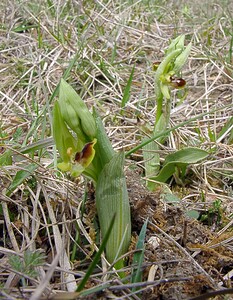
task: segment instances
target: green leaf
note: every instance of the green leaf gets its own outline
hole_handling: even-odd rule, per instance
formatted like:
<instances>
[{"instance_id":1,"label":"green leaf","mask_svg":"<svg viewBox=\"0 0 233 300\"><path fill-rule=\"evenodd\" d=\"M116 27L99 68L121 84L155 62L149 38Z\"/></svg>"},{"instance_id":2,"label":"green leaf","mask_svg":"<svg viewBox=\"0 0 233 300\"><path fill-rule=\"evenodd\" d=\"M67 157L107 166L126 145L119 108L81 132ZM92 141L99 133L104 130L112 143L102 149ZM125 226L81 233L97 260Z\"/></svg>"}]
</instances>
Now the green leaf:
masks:
<instances>
[{"instance_id":1,"label":"green leaf","mask_svg":"<svg viewBox=\"0 0 233 300\"><path fill-rule=\"evenodd\" d=\"M25 170L21 170L17 172L12 182L8 188L7 195L9 196L19 185L23 183L23 181L33 174L34 171L38 168L38 164L34 164L36 163L32 164L31 164L25 167Z\"/></svg>"},{"instance_id":2,"label":"green leaf","mask_svg":"<svg viewBox=\"0 0 233 300\"><path fill-rule=\"evenodd\" d=\"M101 119L96 110L94 108L93 114L96 124L97 131L96 136L97 142L95 146L96 151L96 155L93 161L93 164L98 171L98 173L100 173L104 166L111 160L115 153L113 149L104 127Z\"/></svg>"},{"instance_id":3,"label":"green leaf","mask_svg":"<svg viewBox=\"0 0 233 300\"><path fill-rule=\"evenodd\" d=\"M208 124L208 135L211 142L216 142L216 136L215 132L211 130L210 126Z\"/></svg>"},{"instance_id":4,"label":"green leaf","mask_svg":"<svg viewBox=\"0 0 233 300\"><path fill-rule=\"evenodd\" d=\"M84 139L82 138L86 136L89 142L96 136L96 128L95 121L92 115L89 111L85 103L71 86L63 79L61 79L59 90L59 104L62 115L65 121L72 130L77 134L78 138Z\"/></svg>"},{"instance_id":5,"label":"green leaf","mask_svg":"<svg viewBox=\"0 0 233 300\"><path fill-rule=\"evenodd\" d=\"M169 46L166 51L166 56L170 53L177 49L183 49L184 45L185 35L181 35L172 40Z\"/></svg>"},{"instance_id":6,"label":"green leaf","mask_svg":"<svg viewBox=\"0 0 233 300\"><path fill-rule=\"evenodd\" d=\"M163 136L144 146L142 150L143 150L143 157L145 169L145 174L148 179L152 178L155 176L157 176L160 169L160 156L158 151L159 149L159 145L155 142L163 143L167 136ZM156 123L153 131L153 135L157 135L157 134L162 132L166 129L167 125L166 118L165 120L164 114L162 114L159 119ZM148 189L153 190L155 189L156 183L149 181L147 181L147 185Z\"/></svg>"},{"instance_id":7,"label":"green leaf","mask_svg":"<svg viewBox=\"0 0 233 300\"><path fill-rule=\"evenodd\" d=\"M209 153L203 150L196 148L186 148L181 150L180 150L167 156L164 162L164 165L160 172L158 176L154 177L153 179L160 182L165 182L175 173L176 169L177 168L182 169L184 173L185 168L190 164L198 163L200 161L206 158L209 154Z\"/></svg>"},{"instance_id":8,"label":"green leaf","mask_svg":"<svg viewBox=\"0 0 233 300\"><path fill-rule=\"evenodd\" d=\"M111 219L109 221L109 226L105 234L101 244L99 248L99 251L96 253L94 258L89 267L82 280L78 286L76 292L80 292L84 287L89 278L92 274L102 254L111 235L112 230L114 225L115 219L115 215L113 215Z\"/></svg>"},{"instance_id":9,"label":"green leaf","mask_svg":"<svg viewBox=\"0 0 233 300\"><path fill-rule=\"evenodd\" d=\"M171 193L165 193L164 196L164 201L167 203L172 203L170 204L179 203L180 201L180 199L175 195Z\"/></svg>"},{"instance_id":10,"label":"green leaf","mask_svg":"<svg viewBox=\"0 0 233 300\"><path fill-rule=\"evenodd\" d=\"M156 123L154 127L153 134L155 136L162 133L166 130L169 123L169 118L168 121L165 117L164 113L162 113L160 117ZM159 143L164 143L164 142L166 139L168 135L169 134L164 134L164 136L162 136L156 139Z\"/></svg>"},{"instance_id":11,"label":"green leaf","mask_svg":"<svg viewBox=\"0 0 233 300\"><path fill-rule=\"evenodd\" d=\"M24 271L24 265L22 259L17 255L10 255L8 259L10 265L13 270L20 272Z\"/></svg>"},{"instance_id":12,"label":"green leaf","mask_svg":"<svg viewBox=\"0 0 233 300\"><path fill-rule=\"evenodd\" d=\"M125 88L124 91L122 100L121 105L122 109L125 106L128 101L130 97L130 91L132 83L135 67L135 65L134 65L131 72L130 76L128 80Z\"/></svg>"},{"instance_id":13,"label":"green leaf","mask_svg":"<svg viewBox=\"0 0 233 300\"><path fill-rule=\"evenodd\" d=\"M170 93L171 93L169 88L168 85L161 82L160 83L160 88L161 92L166 99L170 100L170 96L171 98Z\"/></svg>"},{"instance_id":14,"label":"green leaf","mask_svg":"<svg viewBox=\"0 0 233 300\"><path fill-rule=\"evenodd\" d=\"M186 62L190 53L192 45L190 42L187 46L175 60L174 65L173 71L174 73L178 73L184 65Z\"/></svg>"},{"instance_id":15,"label":"green leaf","mask_svg":"<svg viewBox=\"0 0 233 300\"><path fill-rule=\"evenodd\" d=\"M144 245L146 233L148 218L147 218L143 225L141 229L136 247L137 252L134 253L133 258L133 268L132 272L131 283L135 283L143 281L142 280L142 265L144 258L144 254L145 250ZM136 292L136 288L132 288L133 293L135 290Z\"/></svg>"},{"instance_id":16,"label":"green leaf","mask_svg":"<svg viewBox=\"0 0 233 300\"><path fill-rule=\"evenodd\" d=\"M74 153L75 152L77 148L77 144L74 138L68 129L64 120L62 116L58 102L55 102L53 112L53 134L56 145L56 147L58 150L61 157L64 162L69 162L70 158L70 156L67 151L70 147Z\"/></svg>"},{"instance_id":17,"label":"green leaf","mask_svg":"<svg viewBox=\"0 0 233 300\"><path fill-rule=\"evenodd\" d=\"M13 270L20 272L31 277L35 277L38 276L38 272L36 268L37 267L43 265L44 261L45 261L45 257L41 250L32 251L27 249L24 253L24 257L23 258L18 256L19 255L13 255L9 256L8 260L10 265Z\"/></svg>"},{"instance_id":18,"label":"green leaf","mask_svg":"<svg viewBox=\"0 0 233 300\"><path fill-rule=\"evenodd\" d=\"M209 154L207 151L197 148L191 147L187 148L185 148L177 151L174 153L167 155L165 159L164 164L166 164L170 162L175 162L191 164L197 163L201 160L205 159Z\"/></svg>"},{"instance_id":19,"label":"green leaf","mask_svg":"<svg viewBox=\"0 0 233 300\"><path fill-rule=\"evenodd\" d=\"M116 216L114 226L110 237L106 246L106 256L110 263L113 263L114 261L128 250L131 237L131 221L130 210L127 187L123 169L124 165L124 153L122 152L114 155L108 164L106 164L99 176L96 186L96 203L101 232L104 237L109 227L110 221L115 214Z\"/></svg>"},{"instance_id":20,"label":"green leaf","mask_svg":"<svg viewBox=\"0 0 233 300\"><path fill-rule=\"evenodd\" d=\"M152 141L152 142L144 146L142 150L143 150L143 158L145 169L145 174L146 178L150 179L157 175L160 169L160 155L157 153L155 152L159 150L159 145L154 141ZM155 183L148 180L147 179L146 184L148 189L150 190L154 190L155 186Z\"/></svg>"},{"instance_id":21,"label":"green leaf","mask_svg":"<svg viewBox=\"0 0 233 300\"><path fill-rule=\"evenodd\" d=\"M27 268L36 267L42 265L44 262L45 257L42 251L40 250L35 251L27 250L26 250L24 254L24 263Z\"/></svg>"},{"instance_id":22,"label":"green leaf","mask_svg":"<svg viewBox=\"0 0 233 300\"><path fill-rule=\"evenodd\" d=\"M194 210L189 210L185 212L185 215L190 218L194 219L198 219L200 215L200 213L198 211Z\"/></svg>"},{"instance_id":23,"label":"green leaf","mask_svg":"<svg viewBox=\"0 0 233 300\"><path fill-rule=\"evenodd\" d=\"M12 151L10 150L6 150L0 157L0 166L3 166L12 165Z\"/></svg>"}]
</instances>

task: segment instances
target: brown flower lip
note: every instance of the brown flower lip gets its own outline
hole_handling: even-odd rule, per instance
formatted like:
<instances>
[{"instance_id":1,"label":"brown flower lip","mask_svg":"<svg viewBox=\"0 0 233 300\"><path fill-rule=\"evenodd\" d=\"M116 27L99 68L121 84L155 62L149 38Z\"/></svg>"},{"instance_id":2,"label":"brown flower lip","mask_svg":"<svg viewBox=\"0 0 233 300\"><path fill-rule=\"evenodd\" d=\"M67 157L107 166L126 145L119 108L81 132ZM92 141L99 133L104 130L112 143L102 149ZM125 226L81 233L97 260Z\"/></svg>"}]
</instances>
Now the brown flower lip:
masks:
<instances>
[{"instance_id":1,"label":"brown flower lip","mask_svg":"<svg viewBox=\"0 0 233 300\"><path fill-rule=\"evenodd\" d=\"M175 88L182 88L186 85L186 81L185 80L181 78L173 77L171 76L170 78L171 82L170 80L170 85Z\"/></svg>"},{"instance_id":2,"label":"brown flower lip","mask_svg":"<svg viewBox=\"0 0 233 300\"><path fill-rule=\"evenodd\" d=\"M79 162L83 159L86 159L91 155L92 149L91 145L92 146L94 142L90 142L86 144L85 144L81 152L77 152L75 155L75 159L74 157L75 162Z\"/></svg>"}]
</instances>

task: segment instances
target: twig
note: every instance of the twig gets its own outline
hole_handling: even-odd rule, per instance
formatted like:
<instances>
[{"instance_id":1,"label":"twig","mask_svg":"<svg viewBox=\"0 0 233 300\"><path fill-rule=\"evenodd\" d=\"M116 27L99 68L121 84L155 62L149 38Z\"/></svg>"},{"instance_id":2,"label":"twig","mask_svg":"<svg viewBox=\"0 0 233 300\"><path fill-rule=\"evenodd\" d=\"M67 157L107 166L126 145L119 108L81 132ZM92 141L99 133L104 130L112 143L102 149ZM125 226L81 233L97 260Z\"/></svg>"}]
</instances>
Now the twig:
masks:
<instances>
[{"instance_id":1,"label":"twig","mask_svg":"<svg viewBox=\"0 0 233 300\"><path fill-rule=\"evenodd\" d=\"M219 296L217 295L222 295L233 294L233 288L228 288L230 289L219 290L207 293L204 294L190 299L188 300L203 300L208 299L212 297Z\"/></svg>"},{"instance_id":2,"label":"twig","mask_svg":"<svg viewBox=\"0 0 233 300\"><path fill-rule=\"evenodd\" d=\"M113 285L108 287L109 290L117 290L128 289L140 287L156 286L161 284L170 282L185 281L193 280L193 277L188 277L180 278L174 277L176 278L168 278L155 281L148 281L135 283L129 284L125 284L120 286L118 285Z\"/></svg>"},{"instance_id":3,"label":"twig","mask_svg":"<svg viewBox=\"0 0 233 300\"><path fill-rule=\"evenodd\" d=\"M158 230L170 240L184 253L188 256L193 263L201 272L205 274L205 275L209 280L213 287L217 286L216 285L215 281L212 278L196 261L186 250L185 248L184 248L178 243L170 236L160 228L153 223L149 221L149 223L153 226Z\"/></svg>"}]
</instances>

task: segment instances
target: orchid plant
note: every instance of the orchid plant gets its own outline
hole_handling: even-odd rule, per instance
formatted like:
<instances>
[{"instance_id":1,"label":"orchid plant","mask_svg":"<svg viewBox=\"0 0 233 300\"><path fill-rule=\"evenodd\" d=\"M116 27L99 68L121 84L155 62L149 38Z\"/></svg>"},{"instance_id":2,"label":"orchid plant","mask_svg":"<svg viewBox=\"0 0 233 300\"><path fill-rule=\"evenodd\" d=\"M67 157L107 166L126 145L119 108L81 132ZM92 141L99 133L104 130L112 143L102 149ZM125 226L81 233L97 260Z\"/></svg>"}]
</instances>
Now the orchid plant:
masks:
<instances>
[{"instance_id":1,"label":"orchid plant","mask_svg":"<svg viewBox=\"0 0 233 300\"><path fill-rule=\"evenodd\" d=\"M58 168L64 172L70 172L71 176L76 177L83 175L93 180L96 190L96 204L102 237L104 237L108 230L112 219L115 215L115 222L106 246L106 256L110 263L114 263L117 259L127 251L131 237L131 226L130 209L125 177L123 172L124 160L124 153L116 153L113 149L103 126L101 119L95 110L91 113L83 101L71 86L63 79L61 79L59 90L59 100L54 104L53 117L53 134L56 146L62 161L57 164ZM115 267L120 269L123 265L123 260L119 260Z\"/></svg>"},{"instance_id":2,"label":"orchid plant","mask_svg":"<svg viewBox=\"0 0 233 300\"><path fill-rule=\"evenodd\" d=\"M171 89L181 89L185 87L186 83L184 79L179 76L180 71L186 62L191 49L191 42L185 48L184 44L185 36L181 35L174 39L166 50L164 59L162 61L157 67L155 74L155 86L156 108L156 115L154 127L149 134L151 139L159 133L160 137L149 143L143 147L143 157L145 164L145 173L147 180L147 186L150 190L154 190L157 186L157 182L166 182L170 176L174 174L180 168L183 175L188 164L195 163L208 156L207 152L203 150L195 148L188 148L179 150L166 158L162 170L160 166L159 144L163 144L168 136L160 134L167 130L170 121L171 101Z\"/></svg>"}]
</instances>

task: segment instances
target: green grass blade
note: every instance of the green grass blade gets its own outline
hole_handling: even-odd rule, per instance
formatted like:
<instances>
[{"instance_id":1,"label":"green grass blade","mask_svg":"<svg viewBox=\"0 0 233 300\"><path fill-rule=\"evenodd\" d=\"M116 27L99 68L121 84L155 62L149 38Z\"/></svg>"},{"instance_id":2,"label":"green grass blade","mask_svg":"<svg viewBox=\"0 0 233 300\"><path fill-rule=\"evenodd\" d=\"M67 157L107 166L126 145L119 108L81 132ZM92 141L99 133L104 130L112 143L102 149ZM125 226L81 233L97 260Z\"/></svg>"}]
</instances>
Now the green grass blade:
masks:
<instances>
[{"instance_id":1,"label":"green grass blade","mask_svg":"<svg viewBox=\"0 0 233 300\"><path fill-rule=\"evenodd\" d=\"M230 32L231 37L230 42L228 56L228 60L227 58L228 63L230 63L231 65L233 54L233 34L231 33ZM233 26L233 21L232 24Z\"/></svg>"},{"instance_id":2,"label":"green grass blade","mask_svg":"<svg viewBox=\"0 0 233 300\"><path fill-rule=\"evenodd\" d=\"M30 22L24 22L18 26L13 28L12 31L18 33L22 33L29 30L34 28L38 28L38 25L36 24L30 24Z\"/></svg>"},{"instance_id":3,"label":"green grass blade","mask_svg":"<svg viewBox=\"0 0 233 300\"><path fill-rule=\"evenodd\" d=\"M20 149L20 153L25 154L39 150L45 148L49 147L54 145L54 141L52 137L49 137L30 144Z\"/></svg>"},{"instance_id":4,"label":"green grass blade","mask_svg":"<svg viewBox=\"0 0 233 300\"><path fill-rule=\"evenodd\" d=\"M0 160L0 166L12 165L12 151L10 150L6 150L2 155L1 153ZM2 147L5 145L3 144L1 145L0 146L1 147Z\"/></svg>"},{"instance_id":5,"label":"green grass blade","mask_svg":"<svg viewBox=\"0 0 233 300\"><path fill-rule=\"evenodd\" d=\"M135 283L143 281L142 280L142 265L144 257L144 253L145 249L144 248L144 244L146 233L148 218L147 218L142 227L140 232L138 241L136 246L136 250L139 250L134 254L133 259L133 265L134 267L132 272L131 283ZM136 292L136 288L132 288L133 293L135 290Z\"/></svg>"},{"instance_id":6,"label":"green grass blade","mask_svg":"<svg viewBox=\"0 0 233 300\"><path fill-rule=\"evenodd\" d=\"M171 132L186 125L203 117L204 116L214 113L214 112L223 110L232 107L232 104L230 104L223 107L214 109L204 113L198 115L185 121L180 123L177 125L162 132L157 134L150 138L144 141L137 146L125 153L125 157L127 157L129 156L138 150L142 148L149 143L159 138L169 134Z\"/></svg>"},{"instance_id":7,"label":"green grass blade","mask_svg":"<svg viewBox=\"0 0 233 300\"><path fill-rule=\"evenodd\" d=\"M104 291L102 290L106 289L112 285L112 283L106 283L104 284L99 285L95 287L94 287L84 290L78 294L80 295L78 296L83 296L81 297L87 296L93 294L94 294L93 296L97 294L99 292ZM75 299L77 299L76 297Z\"/></svg>"},{"instance_id":8,"label":"green grass blade","mask_svg":"<svg viewBox=\"0 0 233 300\"><path fill-rule=\"evenodd\" d=\"M232 135L233 123L233 117L231 117L226 123L221 130L217 135L217 142L219 142L226 133L230 132L230 136Z\"/></svg>"},{"instance_id":9,"label":"green grass blade","mask_svg":"<svg viewBox=\"0 0 233 300\"><path fill-rule=\"evenodd\" d=\"M96 266L105 248L110 236L114 225L115 220L115 216L114 214L110 222L108 229L105 234L101 244L99 248L99 250L96 254L85 275L82 280L78 286L76 291L79 292L83 289L90 276L92 275L92 273Z\"/></svg>"},{"instance_id":10,"label":"green grass blade","mask_svg":"<svg viewBox=\"0 0 233 300\"><path fill-rule=\"evenodd\" d=\"M62 78L65 80L67 79L73 67L77 61L80 55L79 51L77 52L76 52L75 56L71 59L67 68L63 74ZM49 103L51 103L54 98L58 95L60 84L60 82L59 82L53 92L51 96L50 95Z\"/></svg>"},{"instance_id":11,"label":"green grass blade","mask_svg":"<svg viewBox=\"0 0 233 300\"><path fill-rule=\"evenodd\" d=\"M38 168L38 164L31 164L27 166L26 165L25 170L22 170L18 171L13 179L13 180L8 188L7 195L8 196L21 184L22 184L25 179L32 175L34 171Z\"/></svg>"},{"instance_id":12,"label":"green grass blade","mask_svg":"<svg viewBox=\"0 0 233 300\"><path fill-rule=\"evenodd\" d=\"M134 65L131 72L130 76L127 82L126 86L124 90L123 96L121 104L121 107L124 108L126 104L129 100L130 96L130 91L132 83L135 67L135 65Z\"/></svg>"}]
</instances>

